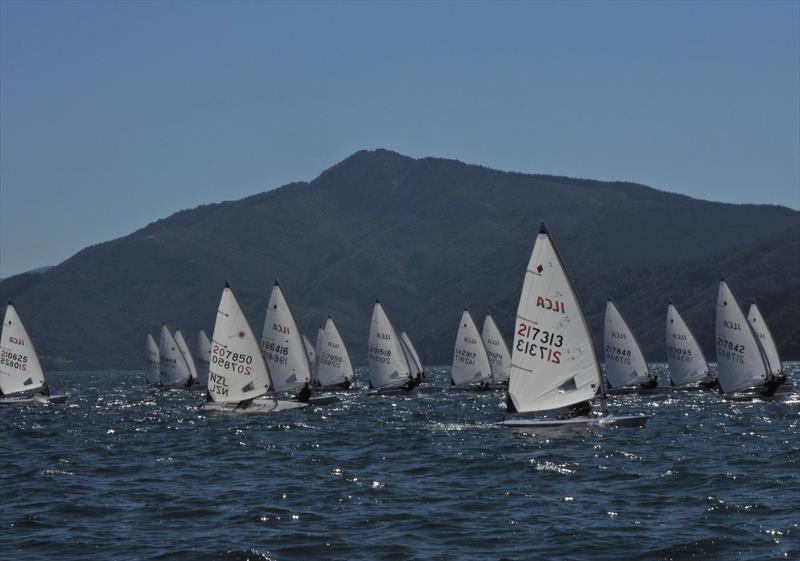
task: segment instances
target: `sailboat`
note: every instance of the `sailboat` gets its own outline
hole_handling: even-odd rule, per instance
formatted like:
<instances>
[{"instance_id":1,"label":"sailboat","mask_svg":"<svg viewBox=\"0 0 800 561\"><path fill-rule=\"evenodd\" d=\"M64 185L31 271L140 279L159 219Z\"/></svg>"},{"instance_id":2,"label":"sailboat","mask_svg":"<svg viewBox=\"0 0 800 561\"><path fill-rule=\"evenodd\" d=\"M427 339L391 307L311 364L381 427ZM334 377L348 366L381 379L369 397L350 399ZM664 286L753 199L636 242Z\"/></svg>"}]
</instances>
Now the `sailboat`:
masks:
<instances>
[{"instance_id":1,"label":"sailboat","mask_svg":"<svg viewBox=\"0 0 800 561\"><path fill-rule=\"evenodd\" d=\"M349 354L338 330L330 315L329 315L324 329L318 332L318 340L316 352L317 364L314 375L314 385L323 390L343 390L351 388L354 380L354 372Z\"/></svg>"},{"instance_id":2,"label":"sailboat","mask_svg":"<svg viewBox=\"0 0 800 561\"><path fill-rule=\"evenodd\" d=\"M319 364L320 344L321 346L323 335L323 326L318 326L314 348L314 359L311 363L311 370L312 384L316 385L317 371Z\"/></svg>"},{"instance_id":3,"label":"sailboat","mask_svg":"<svg viewBox=\"0 0 800 561\"><path fill-rule=\"evenodd\" d=\"M160 364L161 370L160 374L161 386L165 389L176 389L185 388L192 378L192 372L186 360L185 356L179 348L175 338L170 331L165 322L162 327L159 345Z\"/></svg>"},{"instance_id":4,"label":"sailboat","mask_svg":"<svg viewBox=\"0 0 800 561\"><path fill-rule=\"evenodd\" d=\"M508 384L511 362L511 355L504 339L490 313L487 313L485 317L481 336L489 359L491 370L491 381L496 386L506 387Z\"/></svg>"},{"instance_id":5,"label":"sailboat","mask_svg":"<svg viewBox=\"0 0 800 561\"><path fill-rule=\"evenodd\" d=\"M376 300L371 320L368 355L369 377L369 383L372 393L397 393L413 389L416 384L413 379L411 369L403 349L402 343L379 300Z\"/></svg>"},{"instance_id":6,"label":"sailboat","mask_svg":"<svg viewBox=\"0 0 800 561\"><path fill-rule=\"evenodd\" d=\"M290 308L277 279L273 286L262 331L261 346L271 378L273 391L278 394L285 393L293 394L298 400L319 405L333 402L338 399L332 396L324 397L311 397L311 364L307 350L309 343L300 333Z\"/></svg>"},{"instance_id":7,"label":"sailboat","mask_svg":"<svg viewBox=\"0 0 800 561\"><path fill-rule=\"evenodd\" d=\"M742 311L723 276L719 284L716 308L716 319L715 323L718 379L721 392L727 394L753 389L762 391L766 396L774 393L777 383L769 387L774 378L764 350L749 321Z\"/></svg>"},{"instance_id":8,"label":"sailboat","mask_svg":"<svg viewBox=\"0 0 800 561\"><path fill-rule=\"evenodd\" d=\"M692 332L673 303L669 301L666 319L666 346L671 386L676 387L685 387L690 384L708 380L709 369L707 361L701 348Z\"/></svg>"},{"instance_id":9,"label":"sailboat","mask_svg":"<svg viewBox=\"0 0 800 561\"><path fill-rule=\"evenodd\" d=\"M783 371L783 366L781 362L777 347L769 327L759 309L755 301L753 301L750 306L748 314L748 319L765 353L773 377L781 384L786 382L786 375Z\"/></svg>"},{"instance_id":10,"label":"sailboat","mask_svg":"<svg viewBox=\"0 0 800 561\"><path fill-rule=\"evenodd\" d=\"M604 346L606 367L605 372L609 392L624 393L632 391L626 388L637 385L639 390L654 389L657 385L657 380L650 372L640 347L628 325L610 297L607 302L605 314Z\"/></svg>"},{"instance_id":11,"label":"sailboat","mask_svg":"<svg viewBox=\"0 0 800 561\"><path fill-rule=\"evenodd\" d=\"M190 379L184 384L187 389L200 390L204 389L197 383L198 377L195 361L185 340L181 333L180 329L176 329L174 335L175 341L189 369L190 375Z\"/></svg>"},{"instance_id":12,"label":"sailboat","mask_svg":"<svg viewBox=\"0 0 800 561\"><path fill-rule=\"evenodd\" d=\"M146 339L146 378L149 386L158 386L160 383L160 372L159 349L151 335L148 332Z\"/></svg>"},{"instance_id":13,"label":"sailboat","mask_svg":"<svg viewBox=\"0 0 800 561\"><path fill-rule=\"evenodd\" d=\"M197 351L198 356L197 361L198 366L197 371L197 383L202 387L206 387L208 383L208 378L211 356L211 343L207 335L203 329L201 329L198 334Z\"/></svg>"},{"instance_id":14,"label":"sailboat","mask_svg":"<svg viewBox=\"0 0 800 561\"><path fill-rule=\"evenodd\" d=\"M469 311L465 309L462 314L454 347L451 374L451 389L458 389L470 388L475 389L488 389L491 375L491 368L486 348Z\"/></svg>"},{"instance_id":15,"label":"sailboat","mask_svg":"<svg viewBox=\"0 0 800 561\"><path fill-rule=\"evenodd\" d=\"M244 313L230 286L226 281L219 305L212 337L211 356L207 394L208 401L200 406L205 411L227 411L268 413L307 407L305 403L277 400L274 394L267 397L268 388L271 384L269 373L258 342Z\"/></svg>"},{"instance_id":16,"label":"sailboat","mask_svg":"<svg viewBox=\"0 0 800 561\"><path fill-rule=\"evenodd\" d=\"M34 403L65 403L67 395L50 395L43 370L34 346L13 304L9 301L6 310L0 335L0 405L22 405Z\"/></svg>"},{"instance_id":17,"label":"sailboat","mask_svg":"<svg viewBox=\"0 0 800 561\"><path fill-rule=\"evenodd\" d=\"M531 413L570 407L575 412L585 413L586 402L603 393L603 388L600 364L586 319L564 266L544 224L542 222L527 268L517 311L508 396L508 412ZM536 428L591 424L598 425L643 426L646 422L647 416L578 415L560 419L535 419L517 418L502 420L501 425L518 428Z\"/></svg>"}]
</instances>

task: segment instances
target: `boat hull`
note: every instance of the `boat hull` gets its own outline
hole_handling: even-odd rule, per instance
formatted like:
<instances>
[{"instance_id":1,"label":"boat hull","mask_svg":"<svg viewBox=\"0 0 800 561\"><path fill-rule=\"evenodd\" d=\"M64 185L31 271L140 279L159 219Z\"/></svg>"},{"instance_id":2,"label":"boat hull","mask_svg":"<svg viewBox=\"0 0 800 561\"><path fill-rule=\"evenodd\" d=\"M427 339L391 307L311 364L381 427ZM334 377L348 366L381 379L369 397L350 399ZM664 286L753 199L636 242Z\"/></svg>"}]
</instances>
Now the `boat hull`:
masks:
<instances>
[{"instance_id":1,"label":"boat hull","mask_svg":"<svg viewBox=\"0 0 800 561\"><path fill-rule=\"evenodd\" d=\"M591 426L609 426L632 427L641 427L645 425L649 417L641 415L633 416L615 416L609 415L601 417L577 417L569 419L508 419L499 423L499 425L511 428L543 428Z\"/></svg>"},{"instance_id":2,"label":"boat hull","mask_svg":"<svg viewBox=\"0 0 800 561\"><path fill-rule=\"evenodd\" d=\"M240 408L237 403L206 402L200 405L200 410L207 412L220 412L250 414L251 413L274 413L308 407L308 404L295 401L281 400L276 401L270 398L257 398L252 401L248 407L244 408Z\"/></svg>"},{"instance_id":3,"label":"boat hull","mask_svg":"<svg viewBox=\"0 0 800 561\"><path fill-rule=\"evenodd\" d=\"M29 396L15 396L0 398L0 406L15 406L41 403L64 404L67 400L68 396L64 394L56 394L58 395L45 396L41 395Z\"/></svg>"}]
</instances>

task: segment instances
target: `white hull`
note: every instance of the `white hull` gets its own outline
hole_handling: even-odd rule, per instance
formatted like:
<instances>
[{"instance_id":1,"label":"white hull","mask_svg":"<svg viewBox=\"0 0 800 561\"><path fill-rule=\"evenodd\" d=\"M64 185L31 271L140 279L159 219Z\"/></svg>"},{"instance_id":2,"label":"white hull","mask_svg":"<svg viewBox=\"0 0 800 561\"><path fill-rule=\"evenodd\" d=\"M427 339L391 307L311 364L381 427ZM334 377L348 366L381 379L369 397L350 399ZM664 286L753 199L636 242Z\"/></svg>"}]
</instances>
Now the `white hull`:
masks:
<instances>
[{"instance_id":1,"label":"white hull","mask_svg":"<svg viewBox=\"0 0 800 561\"><path fill-rule=\"evenodd\" d=\"M208 387L204 385L194 384L188 387L183 384L177 384L179 385L164 386L160 386L161 389L165 391L206 391Z\"/></svg>"},{"instance_id":2,"label":"white hull","mask_svg":"<svg viewBox=\"0 0 800 561\"><path fill-rule=\"evenodd\" d=\"M62 404L66 402L68 396L61 393L60 395L44 396L43 395L7 397L0 398L0 406L7 406L26 405L38 403L45 403Z\"/></svg>"},{"instance_id":3,"label":"white hull","mask_svg":"<svg viewBox=\"0 0 800 561\"><path fill-rule=\"evenodd\" d=\"M208 402L201 404L200 409L207 412L250 413L273 413L303 408L309 405L295 401L274 400L270 398L257 398L252 401L249 406L242 408L238 407L238 403L230 403Z\"/></svg>"},{"instance_id":4,"label":"white hull","mask_svg":"<svg viewBox=\"0 0 800 561\"><path fill-rule=\"evenodd\" d=\"M308 400L307 404L317 406L331 404L339 401L339 398L336 396L329 395L327 396L318 396L312 397Z\"/></svg>"},{"instance_id":5,"label":"white hull","mask_svg":"<svg viewBox=\"0 0 800 561\"><path fill-rule=\"evenodd\" d=\"M548 428L574 426L611 426L640 427L645 425L649 417L647 416L614 416L610 415L601 417L577 417L569 419L513 419L505 420L499 423L502 426L513 428Z\"/></svg>"}]
</instances>

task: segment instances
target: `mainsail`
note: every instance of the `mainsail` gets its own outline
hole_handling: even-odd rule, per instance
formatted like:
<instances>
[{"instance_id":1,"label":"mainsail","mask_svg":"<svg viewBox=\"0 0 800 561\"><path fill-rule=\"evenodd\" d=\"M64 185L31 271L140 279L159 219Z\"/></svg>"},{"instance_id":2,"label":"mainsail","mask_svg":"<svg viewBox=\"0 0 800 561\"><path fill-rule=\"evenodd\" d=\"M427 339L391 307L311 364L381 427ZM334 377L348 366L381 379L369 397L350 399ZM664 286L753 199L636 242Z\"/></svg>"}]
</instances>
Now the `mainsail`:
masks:
<instances>
[{"instance_id":1,"label":"mainsail","mask_svg":"<svg viewBox=\"0 0 800 561\"><path fill-rule=\"evenodd\" d=\"M165 324L163 323L161 333L159 347L161 374L161 383L165 386L174 386L186 383L191 376L191 372L182 352L180 350L174 337Z\"/></svg>"},{"instance_id":2,"label":"mainsail","mask_svg":"<svg viewBox=\"0 0 800 561\"><path fill-rule=\"evenodd\" d=\"M200 385L206 386L208 382L208 378L211 355L211 343L207 335L203 329L201 329L198 334L197 353L198 355L197 360L199 368L197 370L197 383Z\"/></svg>"},{"instance_id":3,"label":"mainsail","mask_svg":"<svg viewBox=\"0 0 800 561\"><path fill-rule=\"evenodd\" d=\"M783 369L776 344L770 330L759 309L754 301L749 308L748 319L755 333L759 340L769 363L770 370L773 375L780 375Z\"/></svg>"},{"instance_id":4,"label":"mainsail","mask_svg":"<svg viewBox=\"0 0 800 561\"><path fill-rule=\"evenodd\" d=\"M605 315L604 346L606 366L605 372L609 388L617 388L639 384L649 380L649 370L642 352L632 332L612 300L608 299Z\"/></svg>"},{"instance_id":5,"label":"mainsail","mask_svg":"<svg viewBox=\"0 0 800 561\"><path fill-rule=\"evenodd\" d=\"M273 384L273 389L276 393L283 392L294 392L300 389L306 382L310 382L311 374L310 364L303 338L297 326L279 283L275 281L269 302L261 339L261 344Z\"/></svg>"},{"instance_id":6,"label":"mainsail","mask_svg":"<svg viewBox=\"0 0 800 561\"><path fill-rule=\"evenodd\" d=\"M146 340L146 378L149 385L158 385L160 382L160 368L159 349L151 335L148 333Z\"/></svg>"},{"instance_id":7,"label":"mainsail","mask_svg":"<svg viewBox=\"0 0 800 561\"><path fill-rule=\"evenodd\" d=\"M600 366L586 320L566 271L546 228L542 223L529 261L517 311L509 389L509 397L518 412L528 412L548 410L572 405L593 398L601 389Z\"/></svg>"},{"instance_id":8,"label":"mainsail","mask_svg":"<svg viewBox=\"0 0 800 561\"><path fill-rule=\"evenodd\" d=\"M368 355L369 375L370 386L375 389L386 388L403 385L411 379L410 367L405 357L401 342L396 333L380 302L376 300L371 320Z\"/></svg>"},{"instance_id":9,"label":"mainsail","mask_svg":"<svg viewBox=\"0 0 800 561\"><path fill-rule=\"evenodd\" d=\"M488 380L491 375L491 367L485 346L469 311L465 309L462 315L454 347L451 375L451 384L456 387L482 383Z\"/></svg>"},{"instance_id":10,"label":"mainsail","mask_svg":"<svg viewBox=\"0 0 800 561\"><path fill-rule=\"evenodd\" d=\"M4 394L10 394L37 389L43 386L45 382L44 372L33 344L13 304L9 302L7 306L3 322L0 345L0 390Z\"/></svg>"},{"instance_id":11,"label":"mainsail","mask_svg":"<svg viewBox=\"0 0 800 561\"><path fill-rule=\"evenodd\" d=\"M330 315L321 333L317 351L317 359L316 382L318 386L323 387L335 386L353 380L354 374L350 356L340 335Z\"/></svg>"},{"instance_id":12,"label":"mainsail","mask_svg":"<svg viewBox=\"0 0 800 561\"><path fill-rule=\"evenodd\" d=\"M709 371L708 365L702 350L691 331L674 305L669 303L666 318L666 344L671 384L676 387L699 381L706 377Z\"/></svg>"},{"instance_id":13,"label":"mainsail","mask_svg":"<svg viewBox=\"0 0 800 561\"><path fill-rule=\"evenodd\" d=\"M251 399L266 394L269 381L269 375L257 341L236 297L226 281L219 305L212 338L212 349L209 373L208 392L215 402L238 402Z\"/></svg>"},{"instance_id":14,"label":"mainsail","mask_svg":"<svg viewBox=\"0 0 800 561\"><path fill-rule=\"evenodd\" d=\"M174 337L178 347L189 369L192 379L196 384L198 377L196 367L193 357L187 344L181 333L180 329L176 329L175 332Z\"/></svg>"},{"instance_id":15,"label":"mainsail","mask_svg":"<svg viewBox=\"0 0 800 561\"><path fill-rule=\"evenodd\" d=\"M511 356L505 341L491 315L487 313L484 320L482 332L482 338L489 360L491 368L491 377L496 384L508 380L510 374Z\"/></svg>"},{"instance_id":16,"label":"mainsail","mask_svg":"<svg viewBox=\"0 0 800 561\"><path fill-rule=\"evenodd\" d=\"M716 307L716 345L718 369L718 379L722 392L728 393L765 384L767 376L771 373L766 357L756 334L738 304L726 281L722 278L719 285Z\"/></svg>"}]
</instances>

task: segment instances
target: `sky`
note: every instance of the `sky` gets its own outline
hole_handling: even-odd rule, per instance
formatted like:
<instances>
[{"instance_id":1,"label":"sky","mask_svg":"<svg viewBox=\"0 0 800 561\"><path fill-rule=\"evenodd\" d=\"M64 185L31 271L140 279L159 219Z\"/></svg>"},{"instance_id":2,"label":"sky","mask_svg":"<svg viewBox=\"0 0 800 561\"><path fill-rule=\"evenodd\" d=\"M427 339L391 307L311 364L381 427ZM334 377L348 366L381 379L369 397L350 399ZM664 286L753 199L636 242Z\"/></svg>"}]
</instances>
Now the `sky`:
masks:
<instances>
[{"instance_id":1,"label":"sky","mask_svg":"<svg viewBox=\"0 0 800 561\"><path fill-rule=\"evenodd\" d=\"M778 204L800 210L800 2L510 2L506 3L406 2L20 2L0 1L0 278L62 261L86 246L122 236L174 212L208 203L237 199L291 182L308 180L360 149L388 148L413 157L446 157L505 170L636 182L717 202Z\"/></svg>"}]
</instances>

